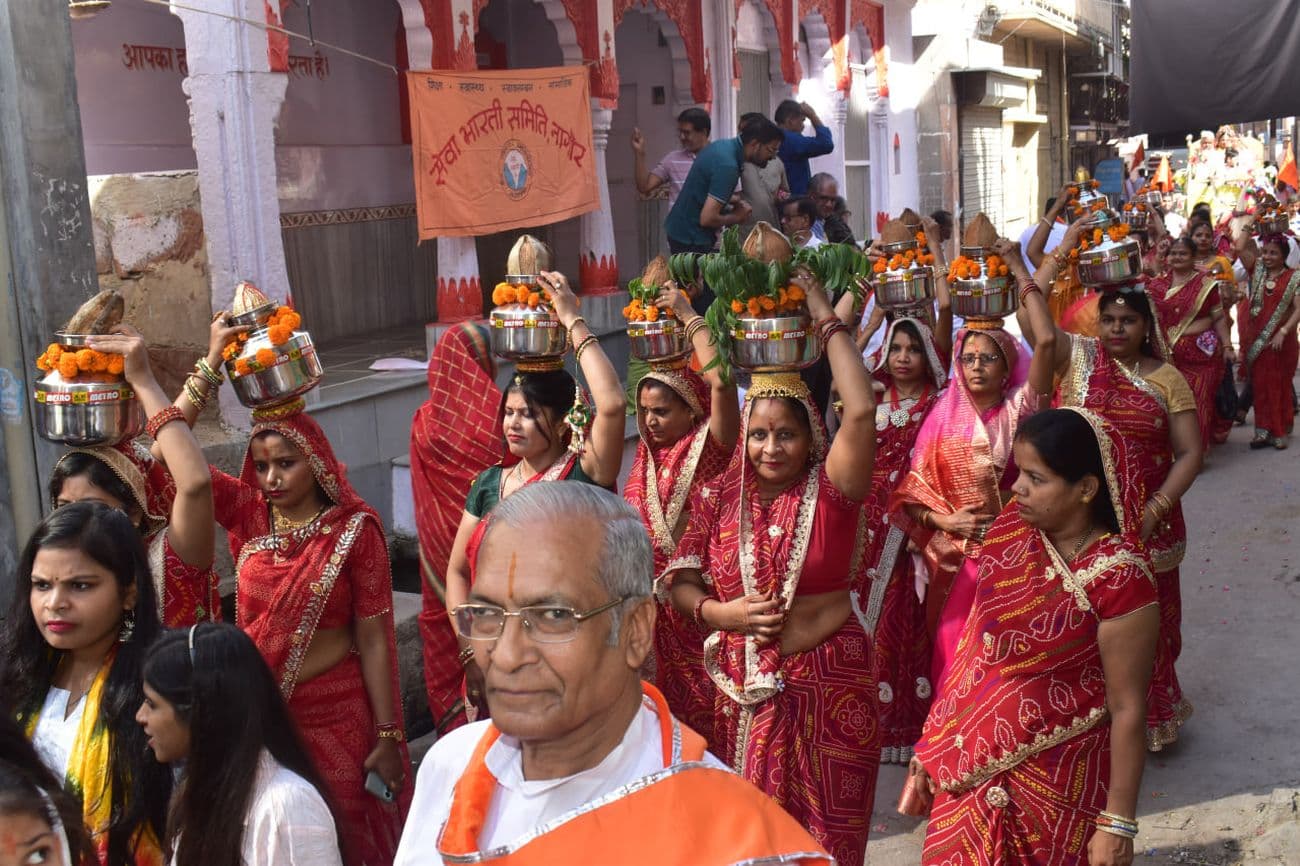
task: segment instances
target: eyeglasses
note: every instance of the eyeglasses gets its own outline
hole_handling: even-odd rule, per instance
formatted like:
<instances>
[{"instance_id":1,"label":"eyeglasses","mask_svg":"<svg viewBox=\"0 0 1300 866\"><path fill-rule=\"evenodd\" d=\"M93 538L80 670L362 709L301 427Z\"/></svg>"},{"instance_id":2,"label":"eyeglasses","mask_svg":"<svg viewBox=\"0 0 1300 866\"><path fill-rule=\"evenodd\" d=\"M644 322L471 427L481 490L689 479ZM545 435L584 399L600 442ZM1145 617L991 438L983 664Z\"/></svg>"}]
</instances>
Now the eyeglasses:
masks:
<instances>
[{"instance_id":1,"label":"eyeglasses","mask_svg":"<svg viewBox=\"0 0 1300 866\"><path fill-rule=\"evenodd\" d=\"M499 639L503 634L507 620L512 617L519 617L526 633L535 641L542 643L561 643L573 640L581 623L609 610L626 601L628 597L620 597L584 612L579 612L567 605L532 605L523 607L516 611L507 611L497 605L479 604L462 604L453 609L457 630L461 636L471 640L489 641Z\"/></svg>"},{"instance_id":2,"label":"eyeglasses","mask_svg":"<svg viewBox=\"0 0 1300 866\"><path fill-rule=\"evenodd\" d=\"M1001 356L995 354L985 353L966 353L959 356L959 359L963 366L968 367L975 367L977 363L986 366L991 366L1001 361Z\"/></svg>"}]
</instances>

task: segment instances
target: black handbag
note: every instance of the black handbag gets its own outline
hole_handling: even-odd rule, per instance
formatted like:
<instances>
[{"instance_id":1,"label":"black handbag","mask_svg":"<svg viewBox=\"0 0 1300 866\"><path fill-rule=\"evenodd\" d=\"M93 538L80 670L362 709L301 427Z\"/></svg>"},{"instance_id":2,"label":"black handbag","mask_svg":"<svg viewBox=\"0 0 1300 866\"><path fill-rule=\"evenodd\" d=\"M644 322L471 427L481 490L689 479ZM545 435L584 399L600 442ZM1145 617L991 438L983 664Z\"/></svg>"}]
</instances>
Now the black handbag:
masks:
<instances>
[{"instance_id":1,"label":"black handbag","mask_svg":"<svg viewBox=\"0 0 1300 866\"><path fill-rule=\"evenodd\" d=\"M1215 406L1217 414L1225 420L1235 420L1241 405L1234 378L1233 365L1225 361L1225 371L1215 396ZM1246 385L1248 395L1249 384Z\"/></svg>"}]
</instances>

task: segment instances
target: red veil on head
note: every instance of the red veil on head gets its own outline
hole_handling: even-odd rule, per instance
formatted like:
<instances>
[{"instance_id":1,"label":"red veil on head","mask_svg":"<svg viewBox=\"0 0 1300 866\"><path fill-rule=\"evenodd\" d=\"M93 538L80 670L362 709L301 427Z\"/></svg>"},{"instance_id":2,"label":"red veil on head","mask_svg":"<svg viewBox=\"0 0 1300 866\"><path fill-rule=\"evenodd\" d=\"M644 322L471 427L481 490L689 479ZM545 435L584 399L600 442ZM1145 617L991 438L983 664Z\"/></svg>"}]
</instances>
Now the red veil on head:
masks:
<instances>
[{"instance_id":1,"label":"red veil on head","mask_svg":"<svg viewBox=\"0 0 1300 866\"><path fill-rule=\"evenodd\" d=\"M462 322L445 333L434 348L428 371L429 398L417 411L413 420L410 444L411 477L418 539L423 606L419 619L423 650L426 691L433 719L440 733L465 722L462 698L463 669L458 659L458 642L448 620L445 602L445 573L470 488L477 474L500 460L501 424L497 414L502 395L495 382L496 367L484 327Z\"/></svg>"},{"instance_id":2,"label":"red veil on head","mask_svg":"<svg viewBox=\"0 0 1300 866\"><path fill-rule=\"evenodd\" d=\"M495 382L496 369L484 328L464 322L445 333L435 346L428 370L429 398L417 411L413 419L410 446L411 473L423 575L440 587L471 484L480 472L501 460L501 426L497 417L502 395Z\"/></svg>"},{"instance_id":3,"label":"red veil on head","mask_svg":"<svg viewBox=\"0 0 1300 866\"><path fill-rule=\"evenodd\" d=\"M348 513L360 510L367 511L378 523L378 515L360 496L346 479L346 467L335 455L327 437L316 421L300 409L276 417L258 420L258 412L253 413L255 422L250 434L250 446L246 452L240 476L241 482L255 489L261 489L253 465L251 442L261 434L271 432L281 435L295 446L305 457L316 481L332 503Z\"/></svg>"}]
</instances>

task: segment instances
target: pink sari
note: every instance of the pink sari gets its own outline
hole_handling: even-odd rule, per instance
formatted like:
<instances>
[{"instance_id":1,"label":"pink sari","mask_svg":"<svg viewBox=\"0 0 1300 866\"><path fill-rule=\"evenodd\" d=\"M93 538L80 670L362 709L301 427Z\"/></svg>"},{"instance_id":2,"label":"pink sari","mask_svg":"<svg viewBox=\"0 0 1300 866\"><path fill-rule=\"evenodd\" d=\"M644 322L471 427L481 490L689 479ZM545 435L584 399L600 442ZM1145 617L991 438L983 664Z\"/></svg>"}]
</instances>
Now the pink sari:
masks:
<instances>
[{"instance_id":1,"label":"pink sari","mask_svg":"<svg viewBox=\"0 0 1300 866\"><path fill-rule=\"evenodd\" d=\"M991 516L1001 512L1001 491L1015 477L1011 453L1015 432L1021 419L1039 409L1039 401L1028 386L1028 358L1021 356L1016 339L1003 330L961 330L954 342L954 366L958 365L967 337L976 332L993 338L1001 350L1010 371L1004 391L1005 398L990 410L979 411L962 376L958 374L923 423L914 450L910 470L889 501L890 512L922 551L929 578L926 601L928 629L937 636L934 651L937 657L950 657L950 644L937 641L942 621L951 621L945 636L960 628L968 609L947 605L964 560L979 555L979 541L924 527L909 519L904 507L917 504L941 514L951 514L970 505ZM969 595L961 589L960 599Z\"/></svg>"}]
</instances>

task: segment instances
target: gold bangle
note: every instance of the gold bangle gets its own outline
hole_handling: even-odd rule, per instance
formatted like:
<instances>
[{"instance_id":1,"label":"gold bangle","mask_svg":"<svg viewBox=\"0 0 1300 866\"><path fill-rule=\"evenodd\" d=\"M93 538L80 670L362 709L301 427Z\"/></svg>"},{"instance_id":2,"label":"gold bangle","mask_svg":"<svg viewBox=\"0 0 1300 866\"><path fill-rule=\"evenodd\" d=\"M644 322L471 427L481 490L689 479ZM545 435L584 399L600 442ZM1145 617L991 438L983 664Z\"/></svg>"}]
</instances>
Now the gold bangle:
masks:
<instances>
[{"instance_id":1,"label":"gold bangle","mask_svg":"<svg viewBox=\"0 0 1300 866\"><path fill-rule=\"evenodd\" d=\"M395 726L391 727L379 727L376 734L378 740L390 739L399 743L405 740L404 732L398 727Z\"/></svg>"},{"instance_id":2,"label":"gold bangle","mask_svg":"<svg viewBox=\"0 0 1300 866\"><path fill-rule=\"evenodd\" d=\"M566 331L568 334L571 342L576 343L573 336L573 331L580 323L587 326L590 332L590 327L589 325L583 316L580 315L575 317L569 326L567 326Z\"/></svg>"},{"instance_id":3,"label":"gold bangle","mask_svg":"<svg viewBox=\"0 0 1300 866\"><path fill-rule=\"evenodd\" d=\"M577 363L581 364L581 353L593 343L599 344L599 340L595 335L589 334L576 345L574 351L574 356Z\"/></svg>"},{"instance_id":4,"label":"gold bangle","mask_svg":"<svg viewBox=\"0 0 1300 866\"><path fill-rule=\"evenodd\" d=\"M200 414L205 409L208 401L206 397L198 392L197 388L188 376L183 387L186 397Z\"/></svg>"},{"instance_id":5,"label":"gold bangle","mask_svg":"<svg viewBox=\"0 0 1300 866\"><path fill-rule=\"evenodd\" d=\"M212 368L207 362L205 358L199 358L196 362L195 367L195 371L214 388L220 386L224 379L223 374Z\"/></svg>"}]
</instances>

